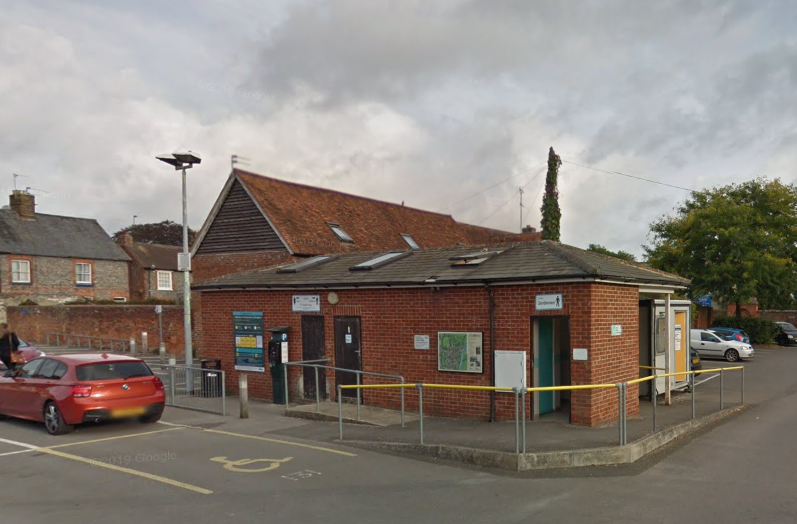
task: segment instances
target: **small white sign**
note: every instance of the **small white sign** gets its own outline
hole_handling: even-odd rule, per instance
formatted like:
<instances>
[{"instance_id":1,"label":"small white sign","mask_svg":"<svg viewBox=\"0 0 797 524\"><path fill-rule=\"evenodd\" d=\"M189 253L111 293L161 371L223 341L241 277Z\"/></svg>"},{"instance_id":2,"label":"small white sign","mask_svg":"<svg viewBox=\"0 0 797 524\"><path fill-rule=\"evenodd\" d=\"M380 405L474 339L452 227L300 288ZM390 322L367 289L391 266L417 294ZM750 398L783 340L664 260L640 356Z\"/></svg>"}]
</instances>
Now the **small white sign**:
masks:
<instances>
[{"instance_id":1,"label":"small white sign","mask_svg":"<svg viewBox=\"0 0 797 524\"><path fill-rule=\"evenodd\" d=\"M573 361L588 361L588 349L584 348L573 348Z\"/></svg>"},{"instance_id":2,"label":"small white sign","mask_svg":"<svg viewBox=\"0 0 797 524\"><path fill-rule=\"evenodd\" d=\"M288 362L288 342L281 342L281 362L284 363Z\"/></svg>"},{"instance_id":3,"label":"small white sign","mask_svg":"<svg viewBox=\"0 0 797 524\"><path fill-rule=\"evenodd\" d=\"M622 330L622 325L612 325L611 328L611 336L621 336L623 331Z\"/></svg>"},{"instance_id":4,"label":"small white sign","mask_svg":"<svg viewBox=\"0 0 797 524\"><path fill-rule=\"evenodd\" d=\"M155 313L158 314L162 314L163 308L163 306L161 305L156 305L155 308Z\"/></svg>"},{"instance_id":5,"label":"small white sign","mask_svg":"<svg viewBox=\"0 0 797 524\"><path fill-rule=\"evenodd\" d=\"M321 312L321 305L320 295L293 295L292 300L292 312Z\"/></svg>"},{"instance_id":6,"label":"small white sign","mask_svg":"<svg viewBox=\"0 0 797 524\"><path fill-rule=\"evenodd\" d=\"M414 335L414 348L417 350L430 350L430 335Z\"/></svg>"},{"instance_id":7,"label":"small white sign","mask_svg":"<svg viewBox=\"0 0 797 524\"><path fill-rule=\"evenodd\" d=\"M178 256L178 271L184 272L187 271L191 271L191 258L190 253L178 253L177 258Z\"/></svg>"},{"instance_id":8,"label":"small white sign","mask_svg":"<svg viewBox=\"0 0 797 524\"><path fill-rule=\"evenodd\" d=\"M563 294L547 294L545 295L536 295L535 305L536 311L542 311L563 310Z\"/></svg>"},{"instance_id":9,"label":"small white sign","mask_svg":"<svg viewBox=\"0 0 797 524\"><path fill-rule=\"evenodd\" d=\"M674 334L675 350L682 350L682 326L677 323L674 327Z\"/></svg>"},{"instance_id":10,"label":"small white sign","mask_svg":"<svg viewBox=\"0 0 797 524\"><path fill-rule=\"evenodd\" d=\"M348 344L352 344L353 340L352 334L347 334L349 333L345 334L345 343Z\"/></svg>"}]
</instances>

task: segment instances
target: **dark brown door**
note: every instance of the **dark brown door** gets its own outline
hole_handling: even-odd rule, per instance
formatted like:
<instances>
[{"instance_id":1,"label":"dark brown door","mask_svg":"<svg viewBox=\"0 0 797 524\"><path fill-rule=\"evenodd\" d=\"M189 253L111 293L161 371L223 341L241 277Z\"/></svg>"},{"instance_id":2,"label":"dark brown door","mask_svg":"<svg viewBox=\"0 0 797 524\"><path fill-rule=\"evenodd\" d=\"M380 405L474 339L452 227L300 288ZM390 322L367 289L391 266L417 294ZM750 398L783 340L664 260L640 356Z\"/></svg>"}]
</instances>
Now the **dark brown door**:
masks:
<instances>
[{"instance_id":1,"label":"dark brown door","mask_svg":"<svg viewBox=\"0 0 797 524\"><path fill-rule=\"evenodd\" d=\"M362 370L361 346L360 317L337 317L334 319L335 333L336 367L354 370ZM357 377L355 373L336 371L336 385L348 385L357 383ZM343 397L356 397L356 390L343 390Z\"/></svg>"},{"instance_id":2,"label":"dark brown door","mask_svg":"<svg viewBox=\"0 0 797 524\"><path fill-rule=\"evenodd\" d=\"M302 316L302 360L306 361L323 359L325 355L324 342L325 335L324 322L324 317L320 316ZM315 368L310 368L304 367L303 388L305 398L310 399L316 399L316 389ZM318 382L321 399L327 398L326 391L326 370L322 369L318 369ZM328 365L330 364L321 362L319 364Z\"/></svg>"}]
</instances>

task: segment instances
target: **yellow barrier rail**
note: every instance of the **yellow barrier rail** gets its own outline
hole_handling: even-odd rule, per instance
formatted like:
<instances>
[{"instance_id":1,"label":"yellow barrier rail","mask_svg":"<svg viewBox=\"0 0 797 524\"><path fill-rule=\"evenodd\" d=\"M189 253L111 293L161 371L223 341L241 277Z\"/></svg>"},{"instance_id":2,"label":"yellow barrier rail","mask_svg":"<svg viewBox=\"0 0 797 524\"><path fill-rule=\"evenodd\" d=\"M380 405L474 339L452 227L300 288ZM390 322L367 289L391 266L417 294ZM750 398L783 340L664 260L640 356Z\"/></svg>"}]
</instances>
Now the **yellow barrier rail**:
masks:
<instances>
[{"instance_id":1,"label":"yellow barrier rail","mask_svg":"<svg viewBox=\"0 0 797 524\"><path fill-rule=\"evenodd\" d=\"M392 389L411 388L416 387L416 384L387 384L365 385L341 385L340 388L345 390L364 389Z\"/></svg>"},{"instance_id":2,"label":"yellow barrier rail","mask_svg":"<svg viewBox=\"0 0 797 524\"><path fill-rule=\"evenodd\" d=\"M665 370L666 372L666 368L649 366L639 366L640 369L653 370Z\"/></svg>"}]
</instances>

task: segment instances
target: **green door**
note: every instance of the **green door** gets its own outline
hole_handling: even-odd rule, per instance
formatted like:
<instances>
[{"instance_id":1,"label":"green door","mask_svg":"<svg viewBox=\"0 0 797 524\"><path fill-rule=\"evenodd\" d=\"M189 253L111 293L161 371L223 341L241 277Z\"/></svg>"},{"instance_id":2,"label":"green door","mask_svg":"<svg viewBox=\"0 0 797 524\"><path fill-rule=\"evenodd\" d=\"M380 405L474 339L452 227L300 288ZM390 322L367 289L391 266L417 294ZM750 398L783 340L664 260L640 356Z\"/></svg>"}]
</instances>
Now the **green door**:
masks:
<instances>
[{"instance_id":1,"label":"green door","mask_svg":"<svg viewBox=\"0 0 797 524\"><path fill-rule=\"evenodd\" d=\"M554 363L553 319L538 319L538 375L539 387L549 387L554 386ZM539 404L540 414L546 414L554 411L554 392L550 391L539 392Z\"/></svg>"}]
</instances>

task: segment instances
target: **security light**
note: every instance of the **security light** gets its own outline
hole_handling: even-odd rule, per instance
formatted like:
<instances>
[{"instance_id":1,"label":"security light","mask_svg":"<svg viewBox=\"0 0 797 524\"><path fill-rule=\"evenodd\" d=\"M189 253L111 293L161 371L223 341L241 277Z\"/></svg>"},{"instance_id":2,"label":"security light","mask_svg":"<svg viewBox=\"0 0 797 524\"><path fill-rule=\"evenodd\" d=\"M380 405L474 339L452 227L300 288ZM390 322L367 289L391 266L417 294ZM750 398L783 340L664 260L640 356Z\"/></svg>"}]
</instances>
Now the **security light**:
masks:
<instances>
[{"instance_id":1,"label":"security light","mask_svg":"<svg viewBox=\"0 0 797 524\"><path fill-rule=\"evenodd\" d=\"M201 164L201 159L199 155L191 151L186 152L177 152L172 155L181 162L187 164Z\"/></svg>"},{"instance_id":2,"label":"security light","mask_svg":"<svg viewBox=\"0 0 797 524\"><path fill-rule=\"evenodd\" d=\"M176 158L173 154L163 154L155 157L159 160L173 166L178 169L182 167L182 162Z\"/></svg>"}]
</instances>

